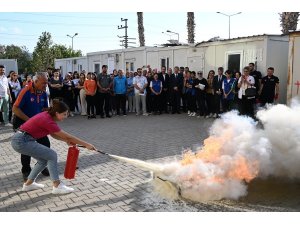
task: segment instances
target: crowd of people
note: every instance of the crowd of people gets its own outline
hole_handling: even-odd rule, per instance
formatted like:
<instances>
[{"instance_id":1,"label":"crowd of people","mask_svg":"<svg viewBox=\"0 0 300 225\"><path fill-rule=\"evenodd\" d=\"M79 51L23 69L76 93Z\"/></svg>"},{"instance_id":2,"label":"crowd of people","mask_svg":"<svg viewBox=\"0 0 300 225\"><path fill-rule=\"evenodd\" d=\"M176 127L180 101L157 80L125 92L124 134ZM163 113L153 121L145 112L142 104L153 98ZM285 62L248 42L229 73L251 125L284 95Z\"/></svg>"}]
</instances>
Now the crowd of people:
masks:
<instances>
[{"instance_id":1,"label":"crowd of people","mask_svg":"<svg viewBox=\"0 0 300 225\"><path fill-rule=\"evenodd\" d=\"M151 115L158 115L164 113L186 113L192 117L217 118L222 113L234 109L239 111L241 115L247 115L253 117L258 106L263 106L267 103L272 103L278 98L279 92L279 81L278 77L274 76L274 68L270 66L267 70L267 75L263 78L261 72L255 70L255 63L250 63L240 72L233 72L229 70L224 71L224 67L219 67L216 74L214 70L210 70L206 77L201 71L190 71L188 67L181 67L175 66L174 69L162 66L160 71L153 69L149 66L141 68L138 68L136 72L127 72L125 73L121 70L113 70L113 73L109 74L106 65L102 65L102 71L98 74L91 72L69 72L63 77L59 69L51 70L49 68L47 77L48 81L47 92L48 99L50 102L55 98L61 99L67 104L70 109L70 116L80 114L88 119L92 119L97 117L104 118L110 118L116 115L121 115L126 116L128 112L146 116ZM21 88L30 85L33 79L30 75L26 76L24 80L20 80L16 71L11 71L8 76L7 81L9 92L7 101L4 94L0 102L2 109L4 122L7 126L12 119L12 107Z\"/></svg>"}]
</instances>

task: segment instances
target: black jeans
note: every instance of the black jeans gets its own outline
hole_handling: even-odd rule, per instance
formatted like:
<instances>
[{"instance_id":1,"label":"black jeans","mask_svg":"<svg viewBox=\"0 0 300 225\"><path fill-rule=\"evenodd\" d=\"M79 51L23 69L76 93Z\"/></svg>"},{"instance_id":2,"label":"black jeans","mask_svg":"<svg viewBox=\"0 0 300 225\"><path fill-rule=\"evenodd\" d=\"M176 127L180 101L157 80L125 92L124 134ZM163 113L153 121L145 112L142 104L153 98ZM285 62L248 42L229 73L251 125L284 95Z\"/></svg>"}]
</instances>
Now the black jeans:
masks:
<instances>
[{"instance_id":1,"label":"black jeans","mask_svg":"<svg viewBox=\"0 0 300 225\"><path fill-rule=\"evenodd\" d=\"M172 90L170 94L171 94L172 109L172 113L175 113L180 111L180 99L181 101L180 97L181 99L180 92L178 91Z\"/></svg>"},{"instance_id":2,"label":"black jeans","mask_svg":"<svg viewBox=\"0 0 300 225\"><path fill-rule=\"evenodd\" d=\"M21 154L22 173L30 172L31 170L30 164L31 160L31 156ZM48 137L46 136L44 137L43 137L39 139L37 139L37 141L38 143L50 148L50 142Z\"/></svg>"},{"instance_id":3,"label":"black jeans","mask_svg":"<svg viewBox=\"0 0 300 225\"><path fill-rule=\"evenodd\" d=\"M99 99L100 101L99 108L100 106L99 111L101 116L104 116L103 107L104 107L105 112L106 116L109 115L110 99L111 96L110 93L99 93Z\"/></svg>"},{"instance_id":4,"label":"black jeans","mask_svg":"<svg viewBox=\"0 0 300 225\"><path fill-rule=\"evenodd\" d=\"M251 99L249 99L244 95L243 95L241 100L240 103L240 114L243 115L247 115L251 117L254 117L254 106L255 98Z\"/></svg>"},{"instance_id":5,"label":"black jeans","mask_svg":"<svg viewBox=\"0 0 300 225\"><path fill-rule=\"evenodd\" d=\"M95 96L87 95L86 94L87 109L87 115L95 115Z\"/></svg>"},{"instance_id":6,"label":"black jeans","mask_svg":"<svg viewBox=\"0 0 300 225\"><path fill-rule=\"evenodd\" d=\"M122 111L124 116L125 114L126 116L126 95L124 94L116 94L116 106L117 114L120 115L120 108Z\"/></svg>"}]
</instances>

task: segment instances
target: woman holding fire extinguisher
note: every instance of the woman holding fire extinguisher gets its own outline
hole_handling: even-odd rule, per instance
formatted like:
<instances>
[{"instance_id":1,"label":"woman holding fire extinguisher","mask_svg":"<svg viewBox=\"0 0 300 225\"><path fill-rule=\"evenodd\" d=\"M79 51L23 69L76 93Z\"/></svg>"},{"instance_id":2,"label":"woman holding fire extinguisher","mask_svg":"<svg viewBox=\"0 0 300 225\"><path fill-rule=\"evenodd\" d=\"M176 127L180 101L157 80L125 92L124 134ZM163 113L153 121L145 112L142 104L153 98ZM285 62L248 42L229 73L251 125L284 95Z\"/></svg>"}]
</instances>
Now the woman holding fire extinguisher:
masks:
<instances>
[{"instance_id":1,"label":"woman holding fire extinguisher","mask_svg":"<svg viewBox=\"0 0 300 225\"><path fill-rule=\"evenodd\" d=\"M53 105L49 110L38 114L26 121L13 136L11 143L14 150L22 154L31 156L37 159L37 162L29 175L27 180L23 185L22 191L28 191L43 188L44 184L39 184L35 182L36 178L43 169L48 166L50 177L53 182L53 187L52 194L64 194L74 192L73 188L68 187L61 182L59 178L57 160L57 154L54 150L36 142L36 139L50 134L54 138L65 142L72 145L76 144L81 145L90 150L97 150L93 145L82 140L60 129L56 122L57 121L61 121L67 118L69 109L67 105L62 101L54 100Z\"/></svg>"}]
</instances>

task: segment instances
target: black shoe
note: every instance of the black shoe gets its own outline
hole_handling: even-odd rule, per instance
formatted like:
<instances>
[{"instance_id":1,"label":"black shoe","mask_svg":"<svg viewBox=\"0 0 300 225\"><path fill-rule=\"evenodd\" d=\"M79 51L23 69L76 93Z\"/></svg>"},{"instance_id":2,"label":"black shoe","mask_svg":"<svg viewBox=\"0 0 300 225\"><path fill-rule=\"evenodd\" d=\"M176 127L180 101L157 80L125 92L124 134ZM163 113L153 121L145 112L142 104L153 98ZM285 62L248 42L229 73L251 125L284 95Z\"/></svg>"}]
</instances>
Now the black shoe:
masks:
<instances>
[{"instance_id":1,"label":"black shoe","mask_svg":"<svg viewBox=\"0 0 300 225\"><path fill-rule=\"evenodd\" d=\"M92 118L91 117L89 114L87 117L88 120Z\"/></svg>"},{"instance_id":2,"label":"black shoe","mask_svg":"<svg viewBox=\"0 0 300 225\"><path fill-rule=\"evenodd\" d=\"M92 115L91 118L95 118L96 120L96 115Z\"/></svg>"},{"instance_id":3,"label":"black shoe","mask_svg":"<svg viewBox=\"0 0 300 225\"><path fill-rule=\"evenodd\" d=\"M45 176L50 176L49 171L46 167L41 173Z\"/></svg>"},{"instance_id":4,"label":"black shoe","mask_svg":"<svg viewBox=\"0 0 300 225\"><path fill-rule=\"evenodd\" d=\"M26 182L31 171L27 171L29 172L22 172L24 182Z\"/></svg>"},{"instance_id":5,"label":"black shoe","mask_svg":"<svg viewBox=\"0 0 300 225\"><path fill-rule=\"evenodd\" d=\"M105 116L103 115L101 115L101 118L105 118Z\"/></svg>"},{"instance_id":6,"label":"black shoe","mask_svg":"<svg viewBox=\"0 0 300 225\"><path fill-rule=\"evenodd\" d=\"M111 118L111 116L110 115L106 115L107 118Z\"/></svg>"}]
</instances>

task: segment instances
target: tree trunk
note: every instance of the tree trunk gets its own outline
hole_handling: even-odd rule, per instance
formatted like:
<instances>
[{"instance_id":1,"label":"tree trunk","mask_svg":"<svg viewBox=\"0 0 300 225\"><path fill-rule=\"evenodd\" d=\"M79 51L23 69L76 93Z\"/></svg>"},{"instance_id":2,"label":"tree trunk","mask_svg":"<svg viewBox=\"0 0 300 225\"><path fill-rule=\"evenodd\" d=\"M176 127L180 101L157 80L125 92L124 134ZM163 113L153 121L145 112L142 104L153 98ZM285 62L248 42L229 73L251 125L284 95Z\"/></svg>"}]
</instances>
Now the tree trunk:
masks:
<instances>
[{"instance_id":1,"label":"tree trunk","mask_svg":"<svg viewBox=\"0 0 300 225\"><path fill-rule=\"evenodd\" d=\"M143 17L143 12L137 12L138 22L138 31L139 37L140 47L145 46L145 39L144 32Z\"/></svg>"},{"instance_id":2,"label":"tree trunk","mask_svg":"<svg viewBox=\"0 0 300 225\"><path fill-rule=\"evenodd\" d=\"M288 34L290 30L291 31L295 31L297 28L298 19L299 15L299 12L283 12L279 14L280 16L281 25L282 29L282 33L284 34Z\"/></svg>"},{"instance_id":3,"label":"tree trunk","mask_svg":"<svg viewBox=\"0 0 300 225\"><path fill-rule=\"evenodd\" d=\"M188 43L190 44L194 44L195 40L195 30L194 32L195 27L194 16L194 12L187 12L187 21L188 37Z\"/></svg>"}]
</instances>

